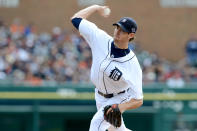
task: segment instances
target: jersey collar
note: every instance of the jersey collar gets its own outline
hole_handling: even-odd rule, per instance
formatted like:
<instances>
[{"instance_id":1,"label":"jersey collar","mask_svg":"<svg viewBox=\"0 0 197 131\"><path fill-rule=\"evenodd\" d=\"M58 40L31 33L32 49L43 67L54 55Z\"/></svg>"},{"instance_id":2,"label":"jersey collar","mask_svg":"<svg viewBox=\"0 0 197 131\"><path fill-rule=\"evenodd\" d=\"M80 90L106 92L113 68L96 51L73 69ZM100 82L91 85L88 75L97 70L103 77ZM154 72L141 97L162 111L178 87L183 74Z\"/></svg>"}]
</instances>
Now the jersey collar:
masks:
<instances>
[{"instance_id":1,"label":"jersey collar","mask_svg":"<svg viewBox=\"0 0 197 131\"><path fill-rule=\"evenodd\" d=\"M125 55L129 54L130 50L129 48L125 49L121 49L116 47L113 41L111 44L111 52L110 53L111 57L117 58L127 56Z\"/></svg>"},{"instance_id":2,"label":"jersey collar","mask_svg":"<svg viewBox=\"0 0 197 131\"><path fill-rule=\"evenodd\" d=\"M108 58L114 61L121 62L121 63L124 62L128 61L133 58L134 58L135 55L131 49L130 52L124 56L122 57L115 58L112 56L111 55L111 47L113 43L111 44L110 45L109 50L110 48L109 53L110 51ZM113 42L113 41L112 40L112 42Z\"/></svg>"}]
</instances>

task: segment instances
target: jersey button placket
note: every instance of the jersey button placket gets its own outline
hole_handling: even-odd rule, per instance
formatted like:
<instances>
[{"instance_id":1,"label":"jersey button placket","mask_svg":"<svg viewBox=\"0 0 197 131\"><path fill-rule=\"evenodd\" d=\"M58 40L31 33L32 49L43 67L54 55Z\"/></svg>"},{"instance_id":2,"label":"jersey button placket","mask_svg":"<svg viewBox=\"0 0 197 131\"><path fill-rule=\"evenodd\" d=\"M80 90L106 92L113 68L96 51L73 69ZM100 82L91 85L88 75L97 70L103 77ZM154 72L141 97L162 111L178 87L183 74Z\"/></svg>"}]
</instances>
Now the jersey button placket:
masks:
<instances>
[{"instance_id":1,"label":"jersey button placket","mask_svg":"<svg viewBox=\"0 0 197 131\"><path fill-rule=\"evenodd\" d=\"M104 82L104 77L105 73L104 72L111 61L109 60L111 59L106 58L108 59L105 59L102 63L100 67L99 78L99 87L102 92L107 94L108 92L107 93L107 88Z\"/></svg>"}]
</instances>

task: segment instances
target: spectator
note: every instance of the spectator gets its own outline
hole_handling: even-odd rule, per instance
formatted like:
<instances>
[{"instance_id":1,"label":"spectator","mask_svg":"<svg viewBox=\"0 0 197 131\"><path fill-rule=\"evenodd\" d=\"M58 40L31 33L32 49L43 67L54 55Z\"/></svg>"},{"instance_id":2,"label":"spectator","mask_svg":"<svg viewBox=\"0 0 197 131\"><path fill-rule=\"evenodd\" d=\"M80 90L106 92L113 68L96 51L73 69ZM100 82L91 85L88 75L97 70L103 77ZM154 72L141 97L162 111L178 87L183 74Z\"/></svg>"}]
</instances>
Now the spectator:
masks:
<instances>
[{"instance_id":1,"label":"spectator","mask_svg":"<svg viewBox=\"0 0 197 131\"><path fill-rule=\"evenodd\" d=\"M175 71L173 71L170 78L167 79L167 85L171 88L182 88L184 85L185 84L183 78L182 80L181 73L177 70Z\"/></svg>"},{"instance_id":2,"label":"spectator","mask_svg":"<svg viewBox=\"0 0 197 131\"><path fill-rule=\"evenodd\" d=\"M20 19L16 18L13 22L11 26L10 24L10 30L12 35L12 39L19 39L21 36L22 38L22 36L24 33L24 27L21 23Z\"/></svg>"},{"instance_id":3,"label":"spectator","mask_svg":"<svg viewBox=\"0 0 197 131\"><path fill-rule=\"evenodd\" d=\"M35 33L35 27L33 23L32 22L26 26L24 30L24 35L27 36L33 33Z\"/></svg>"},{"instance_id":4,"label":"spectator","mask_svg":"<svg viewBox=\"0 0 197 131\"><path fill-rule=\"evenodd\" d=\"M190 66L192 66L197 67L197 35L196 34L194 35L187 41L186 48L187 61Z\"/></svg>"}]
</instances>

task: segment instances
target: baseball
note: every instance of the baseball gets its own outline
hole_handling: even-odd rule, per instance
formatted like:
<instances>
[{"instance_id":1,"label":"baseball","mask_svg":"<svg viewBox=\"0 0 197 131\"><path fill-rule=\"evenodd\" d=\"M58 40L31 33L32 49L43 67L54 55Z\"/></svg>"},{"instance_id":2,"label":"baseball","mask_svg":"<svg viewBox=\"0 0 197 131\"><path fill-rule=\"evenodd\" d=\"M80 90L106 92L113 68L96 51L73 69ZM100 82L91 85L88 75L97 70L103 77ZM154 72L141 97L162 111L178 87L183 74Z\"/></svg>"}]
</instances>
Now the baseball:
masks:
<instances>
[{"instance_id":1,"label":"baseball","mask_svg":"<svg viewBox=\"0 0 197 131\"><path fill-rule=\"evenodd\" d=\"M109 15L111 11L109 8L105 8L104 13L105 15Z\"/></svg>"}]
</instances>

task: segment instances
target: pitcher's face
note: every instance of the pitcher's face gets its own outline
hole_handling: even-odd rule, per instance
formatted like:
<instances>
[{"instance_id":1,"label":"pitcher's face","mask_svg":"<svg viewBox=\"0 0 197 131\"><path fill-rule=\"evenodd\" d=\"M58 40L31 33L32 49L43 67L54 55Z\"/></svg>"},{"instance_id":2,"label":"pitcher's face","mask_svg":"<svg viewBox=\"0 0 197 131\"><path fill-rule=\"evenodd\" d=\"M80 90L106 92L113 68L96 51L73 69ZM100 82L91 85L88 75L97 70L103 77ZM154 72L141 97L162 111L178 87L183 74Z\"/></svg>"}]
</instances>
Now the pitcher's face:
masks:
<instances>
[{"instance_id":1,"label":"pitcher's face","mask_svg":"<svg viewBox=\"0 0 197 131\"><path fill-rule=\"evenodd\" d=\"M134 34L132 33L125 32L118 26L116 26L114 30L114 42L122 43L129 42L130 38L132 38Z\"/></svg>"}]
</instances>

